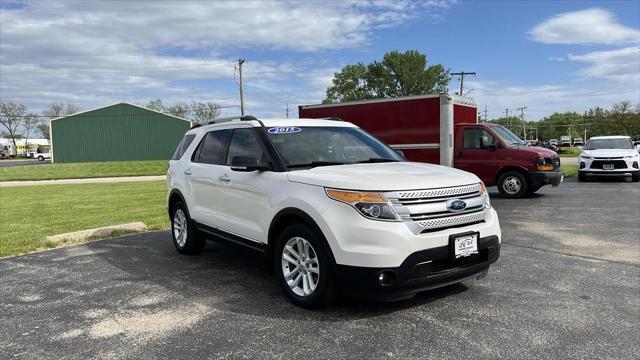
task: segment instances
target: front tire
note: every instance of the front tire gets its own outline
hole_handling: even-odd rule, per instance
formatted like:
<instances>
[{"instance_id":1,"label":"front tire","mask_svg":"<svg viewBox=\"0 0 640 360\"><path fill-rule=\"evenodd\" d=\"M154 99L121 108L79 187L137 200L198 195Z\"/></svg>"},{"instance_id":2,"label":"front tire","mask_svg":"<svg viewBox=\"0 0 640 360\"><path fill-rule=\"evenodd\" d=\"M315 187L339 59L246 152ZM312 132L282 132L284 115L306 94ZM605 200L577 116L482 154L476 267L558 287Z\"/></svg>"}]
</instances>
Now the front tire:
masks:
<instances>
[{"instance_id":1,"label":"front tire","mask_svg":"<svg viewBox=\"0 0 640 360\"><path fill-rule=\"evenodd\" d=\"M527 178L522 173L515 171L507 171L499 177L498 182L498 189L502 196L506 198L520 198L524 196L528 193L529 184Z\"/></svg>"},{"instance_id":2,"label":"front tire","mask_svg":"<svg viewBox=\"0 0 640 360\"><path fill-rule=\"evenodd\" d=\"M638 174L632 175L632 182L640 182L640 173Z\"/></svg>"},{"instance_id":3,"label":"front tire","mask_svg":"<svg viewBox=\"0 0 640 360\"><path fill-rule=\"evenodd\" d=\"M306 308L319 308L328 304L333 300L334 284L329 257L322 244L320 235L304 224L293 224L286 228L279 236L275 251L275 269L277 278L287 297L293 304Z\"/></svg>"},{"instance_id":4,"label":"front tire","mask_svg":"<svg viewBox=\"0 0 640 360\"><path fill-rule=\"evenodd\" d=\"M582 172L578 172L578 181L581 182L587 181L586 180L586 174Z\"/></svg>"},{"instance_id":5,"label":"front tire","mask_svg":"<svg viewBox=\"0 0 640 360\"><path fill-rule=\"evenodd\" d=\"M174 245L180 254L184 254L191 255L200 253L205 244L205 239L199 235L197 231L193 225L186 207L180 200L173 205L171 213L171 232Z\"/></svg>"}]
</instances>

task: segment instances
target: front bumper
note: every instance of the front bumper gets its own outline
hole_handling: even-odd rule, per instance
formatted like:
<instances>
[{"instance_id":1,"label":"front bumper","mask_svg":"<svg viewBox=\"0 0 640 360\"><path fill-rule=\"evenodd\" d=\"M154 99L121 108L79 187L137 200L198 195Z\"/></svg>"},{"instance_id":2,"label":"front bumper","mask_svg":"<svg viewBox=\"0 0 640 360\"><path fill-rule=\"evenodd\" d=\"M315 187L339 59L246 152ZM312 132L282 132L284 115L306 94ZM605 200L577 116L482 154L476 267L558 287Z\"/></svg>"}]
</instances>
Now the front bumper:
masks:
<instances>
[{"instance_id":1,"label":"front bumper","mask_svg":"<svg viewBox=\"0 0 640 360\"><path fill-rule=\"evenodd\" d=\"M389 268L360 267L356 266L337 265L336 278L342 292L346 295L362 298L385 301L392 301L410 298L420 292L460 282L469 279L486 275L491 264L499 259L500 249L500 244L498 236L493 235L478 239L478 253L465 258L454 259L449 246L443 246L415 252L407 257L399 267ZM381 283L379 277L381 273L387 274L388 283Z\"/></svg>"},{"instance_id":2,"label":"front bumper","mask_svg":"<svg viewBox=\"0 0 640 360\"><path fill-rule=\"evenodd\" d=\"M553 171L537 171L529 172L528 175L531 182L540 186L549 184L553 186L557 186L563 181L564 177L564 170L555 170Z\"/></svg>"}]
</instances>

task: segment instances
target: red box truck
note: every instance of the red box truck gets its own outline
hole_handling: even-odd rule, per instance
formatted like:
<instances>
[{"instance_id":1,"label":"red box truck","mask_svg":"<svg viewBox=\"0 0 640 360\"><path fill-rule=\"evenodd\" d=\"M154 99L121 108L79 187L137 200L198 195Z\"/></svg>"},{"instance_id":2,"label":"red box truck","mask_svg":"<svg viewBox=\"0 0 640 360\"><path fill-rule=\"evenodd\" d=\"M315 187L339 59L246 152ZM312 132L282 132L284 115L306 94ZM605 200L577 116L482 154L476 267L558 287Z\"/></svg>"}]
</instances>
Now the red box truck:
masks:
<instances>
[{"instance_id":1,"label":"red box truck","mask_svg":"<svg viewBox=\"0 0 640 360\"><path fill-rule=\"evenodd\" d=\"M449 94L440 94L328 104L306 105L299 106L299 118L326 118L335 117L355 124L379 138L393 148L402 151L408 160L452 166L475 174L488 186L497 185L500 193L509 198L518 198L535 192L542 186L548 184L556 186L562 182L564 176L560 166L560 160L556 153L547 149L529 146L506 128L500 125L477 122L477 105L473 99Z\"/></svg>"}]
</instances>

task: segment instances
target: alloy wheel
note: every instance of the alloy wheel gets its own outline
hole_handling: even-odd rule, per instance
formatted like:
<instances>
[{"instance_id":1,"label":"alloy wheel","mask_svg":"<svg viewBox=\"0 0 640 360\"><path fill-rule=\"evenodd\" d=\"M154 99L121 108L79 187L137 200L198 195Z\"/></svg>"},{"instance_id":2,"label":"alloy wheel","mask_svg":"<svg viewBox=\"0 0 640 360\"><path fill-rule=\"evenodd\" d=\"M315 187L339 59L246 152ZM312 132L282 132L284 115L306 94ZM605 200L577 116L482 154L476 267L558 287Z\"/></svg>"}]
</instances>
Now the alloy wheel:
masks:
<instances>
[{"instance_id":1,"label":"alloy wheel","mask_svg":"<svg viewBox=\"0 0 640 360\"><path fill-rule=\"evenodd\" d=\"M318 285L320 274L319 262L316 251L311 244L305 239L301 237L293 237L287 241L282 251L282 271L286 282L290 289L298 296L305 297L312 295L316 289Z\"/></svg>"}]
</instances>

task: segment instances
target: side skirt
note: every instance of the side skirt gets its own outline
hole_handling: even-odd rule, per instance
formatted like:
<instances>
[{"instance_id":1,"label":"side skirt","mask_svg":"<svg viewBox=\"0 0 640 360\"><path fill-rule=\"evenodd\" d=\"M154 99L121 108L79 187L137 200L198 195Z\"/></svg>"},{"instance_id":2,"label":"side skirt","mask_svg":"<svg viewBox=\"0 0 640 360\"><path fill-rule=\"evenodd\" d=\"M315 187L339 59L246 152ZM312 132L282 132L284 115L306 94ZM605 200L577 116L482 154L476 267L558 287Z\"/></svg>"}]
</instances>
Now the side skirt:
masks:
<instances>
[{"instance_id":1,"label":"side skirt","mask_svg":"<svg viewBox=\"0 0 640 360\"><path fill-rule=\"evenodd\" d=\"M234 234L194 221L194 224L198 231L205 235L208 239L234 245L238 245L261 253L265 253L267 249L266 244L256 242Z\"/></svg>"}]
</instances>

